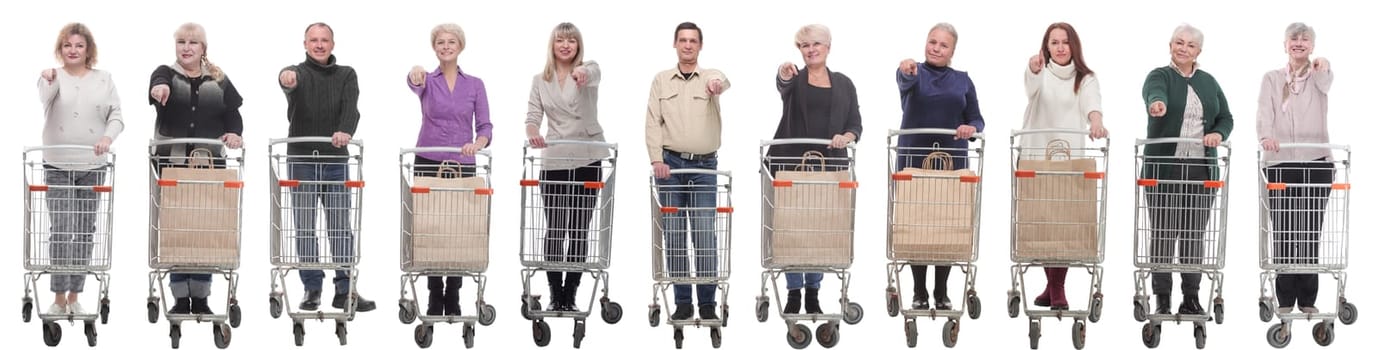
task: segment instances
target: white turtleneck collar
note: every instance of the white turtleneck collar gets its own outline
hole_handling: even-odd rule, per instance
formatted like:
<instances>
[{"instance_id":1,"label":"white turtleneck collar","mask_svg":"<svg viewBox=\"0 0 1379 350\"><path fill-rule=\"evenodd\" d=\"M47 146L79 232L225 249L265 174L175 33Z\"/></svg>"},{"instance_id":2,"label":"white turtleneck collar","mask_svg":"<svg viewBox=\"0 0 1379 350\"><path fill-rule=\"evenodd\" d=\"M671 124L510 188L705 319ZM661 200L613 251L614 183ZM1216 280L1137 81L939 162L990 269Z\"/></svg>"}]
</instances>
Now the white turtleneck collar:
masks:
<instances>
[{"instance_id":1,"label":"white turtleneck collar","mask_svg":"<svg viewBox=\"0 0 1379 350\"><path fill-rule=\"evenodd\" d=\"M1074 61L1070 60L1067 65L1060 65L1055 62L1050 61L1046 68L1054 75L1059 78L1064 80L1073 79L1076 74L1076 66Z\"/></svg>"}]
</instances>

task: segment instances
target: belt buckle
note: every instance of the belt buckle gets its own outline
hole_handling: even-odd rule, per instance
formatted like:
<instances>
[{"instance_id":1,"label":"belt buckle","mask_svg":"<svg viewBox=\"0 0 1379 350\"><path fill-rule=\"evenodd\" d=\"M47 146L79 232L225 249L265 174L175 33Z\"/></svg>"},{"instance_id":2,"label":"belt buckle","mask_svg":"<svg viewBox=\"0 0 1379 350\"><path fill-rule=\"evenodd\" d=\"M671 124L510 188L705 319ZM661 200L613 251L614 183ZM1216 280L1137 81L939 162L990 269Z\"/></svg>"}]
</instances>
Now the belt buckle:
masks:
<instances>
[{"instance_id":1,"label":"belt buckle","mask_svg":"<svg viewBox=\"0 0 1379 350\"><path fill-rule=\"evenodd\" d=\"M692 153L685 152L681 152L680 157L684 159L693 161L698 159L701 158L700 156Z\"/></svg>"}]
</instances>

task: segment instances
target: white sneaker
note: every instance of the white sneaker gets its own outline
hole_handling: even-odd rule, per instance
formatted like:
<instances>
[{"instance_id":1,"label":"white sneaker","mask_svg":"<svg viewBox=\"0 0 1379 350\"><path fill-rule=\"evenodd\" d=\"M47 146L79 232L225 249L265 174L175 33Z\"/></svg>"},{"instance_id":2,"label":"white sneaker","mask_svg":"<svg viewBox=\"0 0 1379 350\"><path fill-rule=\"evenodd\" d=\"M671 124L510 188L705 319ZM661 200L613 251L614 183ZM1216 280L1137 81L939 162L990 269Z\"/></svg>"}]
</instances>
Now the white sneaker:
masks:
<instances>
[{"instance_id":1,"label":"white sneaker","mask_svg":"<svg viewBox=\"0 0 1379 350\"><path fill-rule=\"evenodd\" d=\"M86 314L85 310L82 307L79 302L73 302L67 305L67 309L68 313L76 315L82 315Z\"/></svg>"},{"instance_id":2,"label":"white sneaker","mask_svg":"<svg viewBox=\"0 0 1379 350\"><path fill-rule=\"evenodd\" d=\"M1277 309L1277 313L1282 314L1287 314L1292 312L1293 311L1293 307L1280 307Z\"/></svg>"},{"instance_id":3,"label":"white sneaker","mask_svg":"<svg viewBox=\"0 0 1379 350\"><path fill-rule=\"evenodd\" d=\"M1301 307L1299 308L1302 313L1310 314L1314 314L1319 313L1319 310L1315 307Z\"/></svg>"},{"instance_id":4,"label":"white sneaker","mask_svg":"<svg viewBox=\"0 0 1379 350\"><path fill-rule=\"evenodd\" d=\"M67 314L67 309L65 306L57 304L58 303L54 303L46 310L46 314Z\"/></svg>"}]
</instances>

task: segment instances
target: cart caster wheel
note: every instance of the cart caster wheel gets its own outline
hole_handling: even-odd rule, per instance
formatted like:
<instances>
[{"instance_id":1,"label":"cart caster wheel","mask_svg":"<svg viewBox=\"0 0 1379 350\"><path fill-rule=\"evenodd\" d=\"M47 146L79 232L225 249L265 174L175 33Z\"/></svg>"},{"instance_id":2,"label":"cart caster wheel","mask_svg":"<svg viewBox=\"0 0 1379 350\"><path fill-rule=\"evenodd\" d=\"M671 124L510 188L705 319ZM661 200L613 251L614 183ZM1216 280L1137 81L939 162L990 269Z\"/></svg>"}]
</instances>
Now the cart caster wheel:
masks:
<instances>
[{"instance_id":1,"label":"cart caster wheel","mask_svg":"<svg viewBox=\"0 0 1379 350\"><path fill-rule=\"evenodd\" d=\"M1266 334L1266 339L1269 344L1275 348L1285 348L1291 341L1291 335L1284 331L1284 325L1281 323L1272 325L1268 330Z\"/></svg>"},{"instance_id":2,"label":"cart caster wheel","mask_svg":"<svg viewBox=\"0 0 1379 350\"><path fill-rule=\"evenodd\" d=\"M1271 322L1274 316L1274 311L1269 304L1261 300L1258 305L1259 307L1259 317L1262 322Z\"/></svg>"},{"instance_id":3,"label":"cart caster wheel","mask_svg":"<svg viewBox=\"0 0 1379 350\"><path fill-rule=\"evenodd\" d=\"M60 342L62 335L61 326L54 322L45 322L42 324L43 330L43 339L46 346L53 347L57 346Z\"/></svg>"},{"instance_id":4,"label":"cart caster wheel","mask_svg":"<svg viewBox=\"0 0 1379 350\"><path fill-rule=\"evenodd\" d=\"M586 329L586 324L577 320L573 327L573 347L578 349L581 345L583 338L584 340Z\"/></svg>"},{"instance_id":5,"label":"cart caster wheel","mask_svg":"<svg viewBox=\"0 0 1379 350\"><path fill-rule=\"evenodd\" d=\"M976 296L975 292L968 295L966 308L969 318L974 320L980 318L982 309L981 304L980 298Z\"/></svg>"},{"instance_id":6,"label":"cart caster wheel","mask_svg":"<svg viewBox=\"0 0 1379 350\"><path fill-rule=\"evenodd\" d=\"M347 335L348 333L345 322L336 322L335 332L338 338L340 346L344 346L347 345Z\"/></svg>"},{"instance_id":7,"label":"cart caster wheel","mask_svg":"<svg viewBox=\"0 0 1379 350\"><path fill-rule=\"evenodd\" d=\"M1321 322L1314 325L1313 330L1313 337L1317 344L1321 346L1329 346L1334 340L1334 325L1329 322Z\"/></svg>"},{"instance_id":8,"label":"cart caster wheel","mask_svg":"<svg viewBox=\"0 0 1379 350\"><path fill-rule=\"evenodd\" d=\"M463 330L462 337L464 342L465 348L468 349L473 348L474 344L475 332L475 327L471 324L465 324Z\"/></svg>"},{"instance_id":9,"label":"cart caster wheel","mask_svg":"<svg viewBox=\"0 0 1379 350\"><path fill-rule=\"evenodd\" d=\"M825 323L818 326L816 332L816 337L819 344L825 348L831 348L840 342L840 326L836 323Z\"/></svg>"},{"instance_id":10,"label":"cart caster wheel","mask_svg":"<svg viewBox=\"0 0 1379 350\"><path fill-rule=\"evenodd\" d=\"M721 347L722 341L722 337L720 328L715 327L710 329L710 338L712 347L716 349Z\"/></svg>"},{"instance_id":11,"label":"cart caster wheel","mask_svg":"<svg viewBox=\"0 0 1379 350\"><path fill-rule=\"evenodd\" d=\"M906 343L909 348L913 348L917 346L917 325L914 319L907 319L905 322L905 329Z\"/></svg>"},{"instance_id":12,"label":"cart caster wheel","mask_svg":"<svg viewBox=\"0 0 1379 350\"><path fill-rule=\"evenodd\" d=\"M1354 323L1357 319L1358 315L1358 311L1355 305L1348 302L1343 302L1338 313L1338 319L1345 325L1350 325Z\"/></svg>"},{"instance_id":13,"label":"cart caster wheel","mask_svg":"<svg viewBox=\"0 0 1379 350\"><path fill-rule=\"evenodd\" d=\"M757 320L760 322L766 322L769 318L769 301L762 298L758 298L755 311Z\"/></svg>"},{"instance_id":14,"label":"cart caster wheel","mask_svg":"<svg viewBox=\"0 0 1379 350\"><path fill-rule=\"evenodd\" d=\"M1141 301L1137 299L1134 303L1133 315L1135 320L1138 322L1143 322L1147 320L1148 316L1148 307L1146 303Z\"/></svg>"},{"instance_id":15,"label":"cart caster wheel","mask_svg":"<svg viewBox=\"0 0 1379 350\"><path fill-rule=\"evenodd\" d=\"M950 319L944 323L942 337L943 345L948 348L951 348L955 346L958 340L959 327L956 321Z\"/></svg>"},{"instance_id":16,"label":"cart caster wheel","mask_svg":"<svg viewBox=\"0 0 1379 350\"><path fill-rule=\"evenodd\" d=\"M648 315L648 319L650 327L655 327L659 326L660 320L661 311L659 305L654 305L649 308Z\"/></svg>"},{"instance_id":17,"label":"cart caster wheel","mask_svg":"<svg viewBox=\"0 0 1379 350\"><path fill-rule=\"evenodd\" d=\"M95 324L91 322L84 323L84 332L86 337L87 343L89 347L95 347L97 344L97 334Z\"/></svg>"},{"instance_id":18,"label":"cart caster wheel","mask_svg":"<svg viewBox=\"0 0 1379 350\"><path fill-rule=\"evenodd\" d=\"M844 321L850 325L854 325L858 323L863 319L864 315L864 310L862 306L858 303L854 302L849 302L847 306L846 311L844 314Z\"/></svg>"},{"instance_id":19,"label":"cart caster wheel","mask_svg":"<svg viewBox=\"0 0 1379 350\"><path fill-rule=\"evenodd\" d=\"M1041 334L1041 328L1040 323L1032 321L1029 324L1029 333L1030 349L1038 349L1038 345Z\"/></svg>"},{"instance_id":20,"label":"cart caster wheel","mask_svg":"<svg viewBox=\"0 0 1379 350\"><path fill-rule=\"evenodd\" d=\"M797 349L803 349L809 346L812 340L812 335L807 325L799 324L794 324L789 332L787 332L787 341L792 348Z\"/></svg>"},{"instance_id":21,"label":"cart caster wheel","mask_svg":"<svg viewBox=\"0 0 1379 350\"><path fill-rule=\"evenodd\" d=\"M623 310L619 303L615 302L605 302L603 305L601 314L603 321L609 324L615 324L619 322L623 315Z\"/></svg>"},{"instance_id":22,"label":"cart caster wheel","mask_svg":"<svg viewBox=\"0 0 1379 350\"><path fill-rule=\"evenodd\" d=\"M414 328L414 340L418 347L424 349L428 348L432 345L434 333L434 328L432 325L420 324Z\"/></svg>"},{"instance_id":23,"label":"cart caster wheel","mask_svg":"<svg viewBox=\"0 0 1379 350\"><path fill-rule=\"evenodd\" d=\"M27 323L31 321L33 312L34 304L26 298L26 299L23 303L21 312L23 321Z\"/></svg>"},{"instance_id":24,"label":"cart caster wheel","mask_svg":"<svg viewBox=\"0 0 1379 350\"><path fill-rule=\"evenodd\" d=\"M1102 311L1103 301L1101 297L1096 297L1091 300L1091 303L1087 320L1090 322L1095 323L1099 321L1101 317Z\"/></svg>"},{"instance_id":25,"label":"cart caster wheel","mask_svg":"<svg viewBox=\"0 0 1379 350\"><path fill-rule=\"evenodd\" d=\"M684 336L682 328L676 327L673 333L673 339L675 343L675 349L682 349L683 345Z\"/></svg>"},{"instance_id":26,"label":"cart caster wheel","mask_svg":"<svg viewBox=\"0 0 1379 350\"><path fill-rule=\"evenodd\" d=\"M272 318L277 319L282 315L283 311L283 302L278 298L270 297L269 306L269 313Z\"/></svg>"},{"instance_id":27,"label":"cart caster wheel","mask_svg":"<svg viewBox=\"0 0 1379 350\"><path fill-rule=\"evenodd\" d=\"M102 298L100 304L98 312L101 324L107 324L110 311L110 302L108 298Z\"/></svg>"},{"instance_id":28,"label":"cart caster wheel","mask_svg":"<svg viewBox=\"0 0 1379 350\"><path fill-rule=\"evenodd\" d=\"M521 314L525 319L529 320L533 320L533 317L531 315L531 311L540 311L542 306L539 300L535 298L531 298L527 296L523 296L521 306Z\"/></svg>"},{"instance_id":29,"label":"cart caster wheel","mask_svg":"<svg viewBox=\"0 0 1379 350\"><path fill-rule=\"evenodd\" d=\"M172 349L178 349L180 346L180 341L182 334L180 325L174 324L170 326L170 331L169 335Z\"/></svg>"},{"instance_id":30,"label":"cart caster wheel","mask_svg":"<svg viewBox=\"0 0 1379 350\"><path fill-rule=\"evenodd\" d=\"M1219 325L1224 323L1224 303L1215 303L1213 307L1213 318L1215 323Z\"/></svg>"},{"instance_id":31,"label":"cart caster wheel","mask_svg":"<svg viewBox=\"0 0 1379 350\"><path fill-rule=\"evenodd\" d=\"M1195 341L1195 345L1197 349L1205 349L1207 337L1205 325L1194 325L1194 331L1193 333Z\"/></svg>"},{"instance_id":32,"label":"cart caster wheel","mask_svg":"<svg viewBox=\"0 0 1379 350\"><path fill-rule=\"evenodd\" d=\"M161 311L157 303L152 301L146 304L147 314L147 318L148 322L152 324L156 324L159 320L160 315Z\"/></svg>"},{"instance_id":33,"label":"cart caster wheel","mask_svg":"<svg viewBox=\"0 0 1379 350\"><path fill-rule=\"evenodd\" d=\"M406 324L410 324L416 319L417 315L415 311L411 308L410 303L404 302L399 303L398 319L401 323Z\"/></svg>"},{"instance_id":34,"label":"cart caster wheel","mask_svg":"<svg viewBox=\"0 0 1379 350\"><path fill-rule=\"evenodd\" d=\"M887 313L890 317L894 317L898 315L900 310L900 299L898 294L894 292L892 288L888 288L886 300L886 307Z\"/></svg>"},{"instance_id":35,"label":"cart caster wheel","mask_svg":"<svg viewBox=\"0 0 1379 350\"><path fill-rule=\"evenodd\" d=\"M1021 308L1020 299L1019 297L1008 297L1007 308L1008 316L1011 318L1015 318L1019 316Z\"/></svg>"},{"instance_id":36,"label":"cart caster wheel","mask_svg":"<svg viewBox=\"0 0 1379 350\"><path fill-rule=\"evenodd\" d=\"M295 345L299 347L303 345L304 341L304 325L300 323L293 323L293 329L294 341Z\"/></svg>"},{"instance_id":37,"label":"cart caster wheel","mask_svg":"<svg viewBox=\"0 0 1379 350\"><path fill-rule=\"evenodd\" d=\"M1071 334L1073 347L1079 350L1083 349L1085 345L1086 335L1086 327L1085 322L1077 321L1073 323Z\"/></svg>"},{"instance_id":38,"label":"cart caster wheel","mask_svg":"<svg viewBox=\"0 0 1379 350\"><path fill-rule=\"evenodd\" d=\"M551 331L549 325L543 320L536 320L538 321L533 321L532 328L534 342L537 346L544 347L550 343L551 339Z\"/></svg>"},{"instance_id":39,"label":"cart caster wheel","mask_svg":"<svg viewBox=\"0 0 1379 350\"><path fill-rule=\"evenodd\" d=\"M1159 345L1161 338L1161 326L1157 324L1145 324L1142 329L1142 341L1147 348L1155 348Z\"/></svg>"},{"instance_id":40,"label":"cart caster wheel","mask_svg":"<svg viewBox=\"0 0 1379 350\"><path fill-rule=\"evenodd\" d=\"M241 307L236 303L232 303L227 312L227 316L229 324L231 328L238 328L242 321L242 312Z\"/></svg>"},{"instance_id":41,"label":"cart caster wheel","mask_svg":"<svg viewBox=\"0 0 1379 350\"><path fill-rule=\"evenodd\" d=\"M496 307L488 304L484 304L479 310L479 324L486 326L492 325L496 320Z\"/></svg>"},{"instance_id":42,"label":"cart caster wheel","mask_svg":"<svg viewBox=\"0 0 1379 350\"><path fill-rule=\"evenodd\" d=\"M212 329L213 333L213 341L215 346L219 349L225 349L230 345L231 339L231 326L217 323L213 325Z\"/></svg>"}]
</instances>

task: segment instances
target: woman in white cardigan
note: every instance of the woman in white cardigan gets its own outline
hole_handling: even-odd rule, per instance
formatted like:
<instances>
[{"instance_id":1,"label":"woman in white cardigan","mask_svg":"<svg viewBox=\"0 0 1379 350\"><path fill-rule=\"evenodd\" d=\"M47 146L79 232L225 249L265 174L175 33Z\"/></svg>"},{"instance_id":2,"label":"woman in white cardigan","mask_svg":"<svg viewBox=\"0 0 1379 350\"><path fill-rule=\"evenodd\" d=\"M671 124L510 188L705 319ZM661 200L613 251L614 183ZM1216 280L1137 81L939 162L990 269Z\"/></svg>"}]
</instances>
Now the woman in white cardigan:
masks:
<instances>
[{"instance_id":1,"label":"woman in white cardigan","mask_svg":"<svg viewBox=\"0 0 1379 350\"><path fill-rule=\"evenodd\" d=\"M63 67L43 69L37 82L40 100L45 110L43 145L92 145L95 151L49 150L44 152L45 167L44 171L45 183L52 186L92 186L104 183L108 169L102 167L103 156L124 127L118 95L110 73L92 68L97 58L96 44L90 31L84 24L71 23L61 29L53 52ZM95 246L98 194L91 190L54 188L47 192L52 234L48 254L52 265L80 266L88 264ZM78 294L84 290L85 274L52 274L51 291L57 294L47 314L88 314L78 302Z\"/></svg>"},{"instance_id":2,"label":"woman in white cardigan","mask_svg":"<svg viewBox=\"0 0 1379 350\"><path fill-rule=\"evenodd\" d=\"M1025 75L1025 86L1029 102L1024 116L1023 129L1089 129L1091 139L1107 137L1107 131L1102 121L1099 81L1083 60L1080 39L1072 26L1061 22L1050 25L1046 30L1039 53L1031 57ZM1033 300L1035 305L1049 307L1056 310L1068 310L1068 303L1063 289L1068 267L1045 267L1044 271L1048 281L1045 290ZM1065 139L1073 151L1084 147L1081 137L1045 133L1020 136L1021 149L1044 149L1053 138Z\"/></svg>"}]
</instances>

